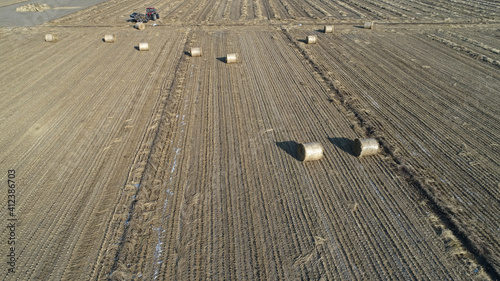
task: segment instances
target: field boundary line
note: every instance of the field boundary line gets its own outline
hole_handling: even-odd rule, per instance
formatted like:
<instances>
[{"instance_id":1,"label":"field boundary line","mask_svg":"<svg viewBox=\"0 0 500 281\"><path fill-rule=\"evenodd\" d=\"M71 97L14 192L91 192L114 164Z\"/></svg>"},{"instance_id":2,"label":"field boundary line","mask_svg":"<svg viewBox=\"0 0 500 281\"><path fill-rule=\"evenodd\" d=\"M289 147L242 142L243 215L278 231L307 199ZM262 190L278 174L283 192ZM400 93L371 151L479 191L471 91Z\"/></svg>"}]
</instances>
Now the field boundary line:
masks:
<instances>
[{"instance_id":1,"label":"field boundary line","mask_svg":"<svg viewBox=\"0 0 500 281\"><path fill-rule=\"evenodd\" d=\"M172 92L176 85L176 78L183 62L186 60L184 52L181 52L180 57L176 60L177 64L173 69L173 75L167 75L160 84L156 107L152 112L149 122L147 126L153 130L146 130L139 145L134 157L134 161L131 163L128 175L123 185L123 193L126 189L133 181L133 186L137 187L132 198L137 198L141 189L141 185L145 174L147 170L145 168L148 164L154 150L152 149L158 141L159 132L161 127L160 124L164 122L167 108L171 103ZM93 274L92 278L100 279L104 274L109 279L113 272L118 270L118 266L120 261L120 255L124 247L130 223L126 223L123 229L118 229L117 234L113 237L119 237L118 241L113 242L118 244L113 255L114 259L111 267L102 266ZM133 215L137 199L133 199L130 205L125 211L126 217L126 222L129 222ZM186 31L182 36L184 35L182 47L178 49L185 50L189 31ZM141 153L149 142L147 156L141 159ZM121 215L116 211L120 209L120 201L113 211L114 215ZM135 172L137 165L143 168L139 175ZM165 67L166 61L161 62L160 71ZM162 48L167 48L169 41L167 40ZM161 59L161 54L159 54L157 59ZM113 219L108 223L113 225ZM152 134L152 138L147 136ZM110 254L103 253L102 255L106 255Z\"/></svg>"},{"instance_id":2,"label":"field boundary line","mask_svg":"<svg viewBox=\"0 0 500 281\"><path fill-rule=\"evenodd\" d=\"M167 95L165 103L161 108L160 119L161 120L164 120L165 115L167 106L169 105L168 101L177 83L176 77L177 77L182 65L186 60L186 56L183 51L179 60L175 68L174 73L171 84L165 89L164 87L167 82L169 77L166 77L160 89L160 96L162 96L163 92L166 91ZM118 267L120 260L120 254L123 249L125 239L127 235L130 224L127 224L125 227L118 246L115 257L115 261L111 269L110 276ZM158 138L161 126L157 126L155 129L154 136L152 140L151 148L145 161L146 167L150 160L154 150L152 149L158 141ZM140 186L137 188L135 196L138 197L139 193L141 189L141 184L147 169L144 169L142 172L137 184ZM127 221L129 221L132 217L137 199L135 199L129 208ZM184 39L184 49L186 49L188 45L189 41L186 39L190 36L187 33ZM127 182L131 179L131 176L128 177ZM162 122L160 121L160 125Z\"/></svg>"}]
</instances>

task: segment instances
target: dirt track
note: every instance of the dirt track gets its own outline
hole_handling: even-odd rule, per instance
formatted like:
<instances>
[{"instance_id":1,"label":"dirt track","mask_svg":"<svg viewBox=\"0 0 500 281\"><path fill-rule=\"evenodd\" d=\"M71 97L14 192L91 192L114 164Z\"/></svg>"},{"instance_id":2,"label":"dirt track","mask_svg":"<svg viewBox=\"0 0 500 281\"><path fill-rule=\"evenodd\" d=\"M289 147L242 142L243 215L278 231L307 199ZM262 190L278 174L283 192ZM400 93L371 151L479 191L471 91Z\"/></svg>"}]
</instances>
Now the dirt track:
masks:
<instances>
[{"instance_id":1,"label":"dirt track","mask_svg":"<svg viewBox=\"0 0 500 281\"><path fill-rule=\"evenodd\" d=\"M420 1L247 1L152 1L162 17L158 25L139 32L125 21L130 13L144 8L132 0L106 2L38 27L3 29L0 34L2 67L0 98L0 162L2 183L7 183L7 170L16 170L16 274L1 272L3 280L115 280L254 279L284 280L469 279L483 280L499 278L500 151L499 146L500 71L498 3L478 1L435 1L435 7ZM359 137L376 137L384 147L382 155L358 159L351 151L352 139ZM325 148L325 159L305 164L296 159L296 143L320 141ZM56 43L43 42L44 33L56 32L61 40ZM239 64L225 64L225 55L238 52ZM203 47L203 57L189 57L189 47ZM359 29L364 20L377 20L375 30ZM336 23L334 34L321 33L323 23ZM117 43L102 43L103 34L116 33ZM134 48L142 41L150 42L151 50L143 53ZM304 44L306 35L317 34L318 45ZM8 229L2 228L2 241L8 240ZM7 191L0 193L0 202L7 202ZM5 209L0 216L7 225L8 213ZM0 254L6 257L8 249L3 245Z\"/></svg>"}]
</instances>

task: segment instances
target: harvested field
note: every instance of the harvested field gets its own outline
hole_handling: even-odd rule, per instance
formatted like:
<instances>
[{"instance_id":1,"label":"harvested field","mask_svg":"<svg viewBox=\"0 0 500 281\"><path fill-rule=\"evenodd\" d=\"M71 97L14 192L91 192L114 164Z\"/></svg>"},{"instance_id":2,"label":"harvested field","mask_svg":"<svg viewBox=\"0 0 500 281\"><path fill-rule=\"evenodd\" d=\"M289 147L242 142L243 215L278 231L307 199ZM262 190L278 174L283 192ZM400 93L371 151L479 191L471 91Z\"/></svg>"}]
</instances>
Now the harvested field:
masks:
<instances>
[{"instance_id":1,"label":"harvested field","mask_svg":"<svg viewBox=\"0 0 500 281\"><path fill-rule=\"evenodd\" d=\"M200 279L231 280L493 280L500 278L500 197L500 95L500 5L493 1L395 1L251 0L203 1L186 0L150 1L162 16L155 26L150 21L142 31L126 20L132 12L144 12L145 6L132 0L108 1L36 27L0 29L3 73L0 77L0 158L2 241L15 241L15 250L1 245L0 253L8 267L0 273L2 280L171 280ZM356 138L375 138L381 145L380 154L358 158L352 147ZM298 144L320 142L324 155L320 160L302 162L297 152ZM105 44L103 34L112 34L118 38L113 44ZM57 34L58 42L50 43L44 41L45 34ZM323 33L324 24L335 24L334 33ZM149 52L140 52L139 42L148 42ZM237 63L227 63L226 55L237 54ZM366 21L375 21L375 29L362 29ZM316 44L306 44L308 35L317 35ZM194 47L203 49L203 56L191 56ZM14 272L9 271L11 254L15 255ZM15 190L15 208L10 208L11 192Z\"/></svg>"},{"instance_id":2,"label":"harvested field","mask_svg":"<svg viewBox=\"0 0 500 281\"><path fill-rule=\"evenodd\" d=\"M317 64L321 73L325 74L339 92L342 100L365 124L370 134L386 141L392 155L426 182L425 190L462 230L482 248L500 266L499 256L494 254L500 245L496 232L499 228L498 182L499 166L498 133L500 129L496 121L500 113L497 97L500 90L497 61L488 61L461 48L450 52L450 48L440 48L435 40L442 32L431 29L412 30L412 32L387 29L379 33L345 31L336 36L326 37L319 44L321 48L311 48L305 45L299 46L306 55ZM297 30L291 33L298 38L307 32ZM488 52L490 56L497 58L496 53ZM359 65L370 65L369 69ZM476 41L467 37L466 41ZM488 32L481 28L479 32ZM479 52L485 52L470 46Z\"/></svg>"},{"instance_id":3,"label":"harvested field","mask_svg":"<svg viewBox=\"0 0 500 281\"><path fill-rule=\"evenodd\" d=\"M204 1L190 0L175 0L165 1L153 0L147 5L156 7L161 14L160 23L174 25L227 25L231 24L244 25L260 23L283 23L321 21L345 22L349 23L370 20L389 22L440 22L477 23L497 22L499 16L500 6L497 2L476 0L470 1L456 1L438 0L431 3L427 1L361 0L363 1L343 0L330 1L320 0L227 0L223 1L211 0ZM109 1L89 8L52 22L55 25L94 25L123 24L132 11L141 12L145 9L142 4L128 0L126 1ZM117 15L110 18L110 14Z\"/></svg>"}]
</instances>

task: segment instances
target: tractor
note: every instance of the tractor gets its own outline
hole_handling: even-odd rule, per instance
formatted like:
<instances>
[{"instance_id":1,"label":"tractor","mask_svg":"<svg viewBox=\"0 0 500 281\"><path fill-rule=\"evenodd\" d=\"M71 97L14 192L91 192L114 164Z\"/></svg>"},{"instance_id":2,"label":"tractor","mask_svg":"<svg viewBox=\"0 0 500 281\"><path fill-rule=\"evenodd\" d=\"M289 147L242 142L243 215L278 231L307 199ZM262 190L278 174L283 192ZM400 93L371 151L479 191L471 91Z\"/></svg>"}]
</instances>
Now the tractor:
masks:
<instances>
[{"instance_id":1,"label":"tractor","mask_svg":"<svg viewBox=\"0 0 500 281\"><path fill-rule=\"evenodd\" d=\"M154 20L159 19L159 15L154 7L149 7L151 8L146 8L146 17L151 20L156 21Z\"/></svg>"},{"instance_id":2,"label":"tractor","mask_svg":"<svg viewBox=\"0 0 500 281\"><path fill-rule=\"evenodd\" d=\"M149 7L151 8L146 8L146 14L134 13L130 15L131 19L131 21L147 23L149 20L153 20L154 21L160 18L159 15L154 7Z\"/></svg>"}]
</instances>

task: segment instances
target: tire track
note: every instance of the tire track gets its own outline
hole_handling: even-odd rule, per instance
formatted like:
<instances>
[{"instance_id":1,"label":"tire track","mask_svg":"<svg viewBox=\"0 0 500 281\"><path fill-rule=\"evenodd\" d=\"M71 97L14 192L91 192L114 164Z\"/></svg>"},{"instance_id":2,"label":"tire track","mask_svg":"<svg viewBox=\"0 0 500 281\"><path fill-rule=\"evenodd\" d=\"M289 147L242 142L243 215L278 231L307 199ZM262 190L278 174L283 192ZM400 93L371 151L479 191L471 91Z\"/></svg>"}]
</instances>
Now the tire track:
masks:
<instances>
[{"instance_id":1,"label":"tire track","mask_svg":"<svg viewBox=\"0 0 500 281\"><path fill-rule=\"evenodd\" d=\"M137 169L131 169L125 188L128 186L137 188L131 190L134 194L130 200L130 196L123 198L121 204L130 204L126 210L125 217L126 222L124 226L114 230L107 239L116 242L114 239L118 238L119 246L106 254L106 256L115 255L116 259L109 259L105 258L105 260L114 260L114 264L105 265L98 275L106 278L110 276L114 278L118 278L126 276L131 277L128 273L130 270L125 265L130 263L135 264L135 269L144 267L143 261L137 259L143 255L134 256L135 253L145 251L143 245L148 243L149 239L139 244L137 242L141 231L149 229L143 225L151 220L151 214L143 214L144 209L155 205L150 202L155 200L153 196L158 196L158 192L161 187L156 184L152 185L144 185L143 180L147 182L147 178L144 178L145 170L152 169L156 171L155 162L150 160L154 153L162 153L161 148L159 149L151 145L158 142L159 132L159 126L156 122L162 120L169 105L166 102L170 100L169 96L173 90L177 85L174 81L176 77L174 75L165 77L162 83L160 96L161 103L157 108L146 138L142 143L147 145L144 152L137 155L135 161ZM173 50L177 50L180 54L180 46L184 46L187 35L186 34L177 49L170 50L166 46L161 50L169 50L167 54L174 54ZM184 60L180 59L173 73L176 73ZM160 65L164 68L169 65L164 63ZM168 117L165 122L169 122ZM173 100L177 98L174 95ZM119 206L117 204L115 211Z\"/></svg>"}]
</instances>

